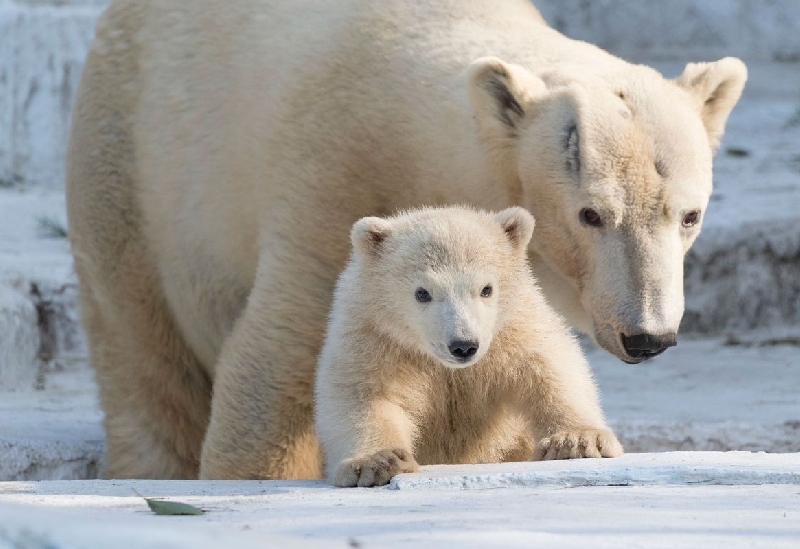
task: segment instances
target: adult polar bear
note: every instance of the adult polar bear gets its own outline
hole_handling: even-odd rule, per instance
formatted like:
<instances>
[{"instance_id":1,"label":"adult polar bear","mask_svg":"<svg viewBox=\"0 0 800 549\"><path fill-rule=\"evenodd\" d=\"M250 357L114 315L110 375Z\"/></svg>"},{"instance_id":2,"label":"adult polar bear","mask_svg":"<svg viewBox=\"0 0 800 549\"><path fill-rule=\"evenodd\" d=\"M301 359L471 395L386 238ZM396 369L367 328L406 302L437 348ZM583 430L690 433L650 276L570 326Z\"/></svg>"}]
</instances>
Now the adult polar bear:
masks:
<instances>
[{"instance_id":1,"label":"adult polar bear","mask_svg":"<svg viewBox=\"0 0 800 549\"><path fill-rule=\"evenodd\" d=\"M348 254L348 230L357 218L424 204L467 203L496 211L517 203L531 210L538 224L529 250L533 268L549 301L573 323L623 360L637 362L672 345L682 312L682 258L696 236L711 190L711 153L746 80L746 67L736 59L689 65L677 80L669 81L650 68L630 65L591 45L568 39L548 27L527 0L449 0L238 1L116 0L100 19L77 98L69 157L68 207L86 330L106 416L109 477L293 478L319 476L320 458L313 425L313 378L334 284Z\"/></svg>"}]
</instances>

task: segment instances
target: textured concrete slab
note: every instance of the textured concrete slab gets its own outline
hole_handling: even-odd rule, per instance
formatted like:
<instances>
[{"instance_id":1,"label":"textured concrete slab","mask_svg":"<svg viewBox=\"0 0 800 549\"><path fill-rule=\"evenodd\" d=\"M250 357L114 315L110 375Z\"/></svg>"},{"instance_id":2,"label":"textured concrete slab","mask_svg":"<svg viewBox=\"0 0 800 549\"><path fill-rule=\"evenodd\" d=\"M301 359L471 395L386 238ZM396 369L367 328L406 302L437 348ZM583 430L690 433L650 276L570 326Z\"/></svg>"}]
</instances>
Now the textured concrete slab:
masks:
<instances>
[{"instance_id":1,"label":"textured concrete slab","mask_svg":"<svg viewBox=\"0 0 800 549\"><path fill-rule=\"evenodd\" d=\"M191 481L62 481L58 482L0 482L0 547L40 549L147 547L202 549L208 547L242 548L259 547L432 547L562 547L684 549L702 547L794 549L800 540L800 491L797 484L730 486L688 484L635 486L544 486L488 487L484 489L336 489L320 481L209 482ZM695 465L738 468L781 467L770 455L698 454ZM207 514L190 517L153 516L133 489L148 497L161 497L202 507ZM658 456L639 455L627 465L643 476L660 468ZM580 479L575 463L590 471L595 460L553 463L553 475L560 471ZM462 472L467 475L479 476L486 466L472 466ZM796 463L797 455L778 459ZM691 467L691 453L682 466ZM527 464L529 474L539 470Z\"/></svg>"}]
</instances>

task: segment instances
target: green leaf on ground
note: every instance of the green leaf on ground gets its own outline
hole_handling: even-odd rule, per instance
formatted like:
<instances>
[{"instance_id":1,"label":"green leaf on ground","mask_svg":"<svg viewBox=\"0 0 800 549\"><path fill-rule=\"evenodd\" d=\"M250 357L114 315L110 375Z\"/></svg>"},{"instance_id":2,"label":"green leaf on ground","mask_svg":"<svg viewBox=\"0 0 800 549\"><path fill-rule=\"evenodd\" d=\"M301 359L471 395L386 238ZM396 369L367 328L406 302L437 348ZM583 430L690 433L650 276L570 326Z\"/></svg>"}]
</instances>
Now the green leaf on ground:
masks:
<instances>
[{"instance_id":1,"label":"green leaf on ground","mask_svg":"<svg viewBox=\"0 0 800 549\"><path fill-rule=\"evenodd\" d=\"M726 154L729 156L739 158L750 156L750 151L746 149L733 147L726 148Z\"/></svg>"},{"instance_id":2,"label":"green leaf on ground","mask_svg":"<svg viewBox=\"0 0 800 549\"><path fill-rule=\"evenodd\" d=\"M136 495L143 498L154 513L158 515L171 515L175 516L190 515L200 515L205 514L203 510L199 508L182 502L166 501L162 499L147 498L138 493L135 489L132 489Z\"/></svg>"}]
</instances>

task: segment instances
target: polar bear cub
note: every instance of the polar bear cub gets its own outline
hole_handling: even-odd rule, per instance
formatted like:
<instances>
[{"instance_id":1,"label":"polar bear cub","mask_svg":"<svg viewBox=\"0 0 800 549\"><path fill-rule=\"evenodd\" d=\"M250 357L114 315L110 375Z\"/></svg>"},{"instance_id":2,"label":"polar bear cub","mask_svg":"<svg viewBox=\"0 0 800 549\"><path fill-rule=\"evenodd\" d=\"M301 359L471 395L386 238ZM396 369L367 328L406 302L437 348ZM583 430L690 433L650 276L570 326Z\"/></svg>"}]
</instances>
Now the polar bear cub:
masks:
<instances>
[{"instance_id":1,"label":"polar bear cub","mask_svg":"<svg viewBox=\"0 0 800 549\"><path fill-rule=\"evenodd\" d=\"M464 208L450 207L416 210L388 218L366 217L355 223L351 232L353 253L337 284L326 340L319 359L316 388L316 423L325 456L327 476L336 486L374 486L387 484L395 474L416 471L418 464L465 463L618 456L624 451L605 421L593 379L578 344L558 315L547 305L530 272L525 253L535 224L531 214L515 206L494 214Z\"/></svg>"}]
</instances>

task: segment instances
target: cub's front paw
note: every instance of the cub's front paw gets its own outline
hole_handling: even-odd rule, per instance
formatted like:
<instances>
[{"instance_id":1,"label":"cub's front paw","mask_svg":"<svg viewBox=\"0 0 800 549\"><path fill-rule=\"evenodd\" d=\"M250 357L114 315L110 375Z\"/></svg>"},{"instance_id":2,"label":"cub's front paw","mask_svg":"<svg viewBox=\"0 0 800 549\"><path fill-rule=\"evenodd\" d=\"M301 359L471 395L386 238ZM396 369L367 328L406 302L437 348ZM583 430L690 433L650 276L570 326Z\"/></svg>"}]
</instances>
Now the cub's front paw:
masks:
<instances>
[{"instance_id":1,"label":"cub's front paw","mask_svg":"<svg viewBox=\"0 0 800 549\"><path fill-rule=\"evenodd\" d=\"M578 429L567 431L560 431L539 441L534 452L534 460L548 460L583 458L620 457L624 452L623 448L612 431L605 429Z\"/></svg>"},{"instance_id":2,"label":"cub's front paw","mask_svg":"<svg viewBox=\"0 0 800 549\"><path fill-rule=\"evenodd\" d=\"M341 487L364 487L381 486L387 484L393 476L401 473L414 472L418 470L418 465L410 452L402 449L380 450L369 456L344 460L338 468L335 479L335 485Z\"/></svg>"}]
</instances>

